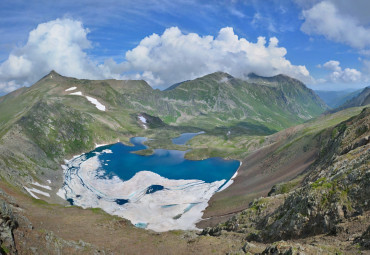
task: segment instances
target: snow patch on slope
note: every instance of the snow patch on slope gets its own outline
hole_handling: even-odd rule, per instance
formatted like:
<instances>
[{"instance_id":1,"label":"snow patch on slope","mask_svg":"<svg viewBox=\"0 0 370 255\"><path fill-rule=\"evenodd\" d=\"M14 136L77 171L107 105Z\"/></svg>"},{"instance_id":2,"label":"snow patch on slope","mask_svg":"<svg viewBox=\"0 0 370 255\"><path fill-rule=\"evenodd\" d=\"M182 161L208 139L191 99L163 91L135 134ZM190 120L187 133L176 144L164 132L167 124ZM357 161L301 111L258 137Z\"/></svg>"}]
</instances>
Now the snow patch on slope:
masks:
<instances>
[{"instance_id":1,"label":"snow patch on slope","mask_svg":"<svg viewBox=\"0 0 370 255\"><path fill-rule=\"evenodd\" d=\"M93 104L94 104L97 109L101 111L105 111L106 109L107 108L96 99L92 97L88 96L85 96L86 99ZM76 92L70 93L70 95L74 95L83 96L82 92L80 91Z\"/></svg>"},{"instance_id":2,"label":"snow patch on slope","mask_svg":"<svg viewBox=\"0 0 370 255\"><path fill-rule=\"evenodd\" d=\"M145 117L141 116L139 116L140 121L143 123L147 123L147 121Z\"/></svg>"},{"instance_id":3,"label":"snow patch on slope","mask_svg":"<svg viewBox=\"0 0 370 255\"><path fill-rule=\"evenodd\" d=\"M76 92L70 93L70 95L77 95L82 96L82 92L80 91Z\"/></svg>"},{"instance_id":4,"label":"snow patch on slope","mask_svg":"<svg viewBox=\"0 0 370 255\"><path fill-rule=\"evenodd\" d=\"M71 87L65 90L66 91L72 91L78 88L76 87Z\"/></svg>"},{"instance_id":5,"label":"snow patch on slope","mask_svg":"<svg viewBox=\"0 0 370 255\"><path fill-rule=\"evenodd\" d=\"M37 199L40 199L33 193L35 193L48 197L50 197L49 193L41 191L35 188L28 188L24 186L24 187L28 192L31 196Z\"/></svg>"},{"instance_id":6,"label":"snow patch on slope","mask_svg":"<svg viewBox=\"0 0 370 255\"><path fill-rule=\"evenodd\" d=\"M141 115L138 116L140 121L142 124L145 130L146 129L148 128L146 124L147 123L147 119Z\"/></svg>"},{"instance_id":7,"label":"snow patch on slope","mask_svg":"<svg viewBox=\"0 0 370 255\"><path fill-rule=\"evenodd\" d=\"M96 108L102 111L105 111L106 107L102 104L96 99L88 96L85 96L87 99L88 100L93 104L97 107Z\"/></svg>"},{"instance_id":8,"label":"snow patch on slope","mask_svg":"<svg viewBox=\"0 0 370 255\"><path fill-rule=\"evenodd\" d=\"M48 190L52 190L50 186L40 184L37 182L33 182L30 184L37 186Z\"/></svg>"}]
</instances>

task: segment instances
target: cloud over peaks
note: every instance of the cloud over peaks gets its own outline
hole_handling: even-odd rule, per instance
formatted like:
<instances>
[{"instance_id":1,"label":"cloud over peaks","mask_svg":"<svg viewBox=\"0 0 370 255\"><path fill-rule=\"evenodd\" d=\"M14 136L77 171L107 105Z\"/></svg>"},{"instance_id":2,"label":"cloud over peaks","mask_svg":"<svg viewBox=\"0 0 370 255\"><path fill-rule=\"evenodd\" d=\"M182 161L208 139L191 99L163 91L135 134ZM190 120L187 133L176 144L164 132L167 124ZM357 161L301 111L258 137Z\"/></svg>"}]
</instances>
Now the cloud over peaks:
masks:
<instances>
[{"instance_id":1,"label":"cloud over peaks","mask_svg":"<svg viewBox=\"0 0 370 255\"><path fill-rule=\"evenodd\" d=\"M203 36L194 33L184 34L178 27L172 27L165 30L162 35L154 34L143 39L138 46L126 53L126 61L122 67L123 71L136 71L136 77L144 77L149 75L155 79L148 81L155 86L164 87L177 82L198 77L212 72L221 71L227 72L237 77L245 77L249 72L254 72L260 75L270 76L282 73L301 79L306 80L310 78L309 73L305 66L298 66L292 65L290 61L285 58L287 52L285 48L278 46L278 40L275 36L271 38L267 44L265 37L259 37L256 43L247 41L245 38L240 38L234 33L233 28L229 27L222 28L215 38L209 35Z\"/></svg>"},{"instance_id":2,"label":"cloud over peaks","mask_svg":"<svg viewBox=\"0 0 370 255\"><path fill-rule=\"evenodd\" d=\"M95 62L90 59L85 50L91 48L91 42L87 39L88 29L84 28L80 21L68 19L57 19L49 22L40 24L33 30L29 34L27 43L22 47L16 49L11 52L7 60L0 64L0 91L8 92L18 87L31 84L39 79L48 72L53 69L65 75L80 78L91 78L96 79L103 78L107 76Z\"/></svg>"},{"instance_id":3,"label":"cloud over peaks","mask_svg":"<svg viewBox=\"0 0 370 255\"><path fill-rule=\"evenodd\" d=\"M305 66L293 65L286 57L287 52L285 48L278 46L278 39L273 37L267 42L265 37L259 37L256 42L250 42L244 38L239 38L231 27L222 28L216 37L210 35L202 36L195 33L184 34L178 27L172 27L165 30L162 35L153 34L141 40L135 48L126 52L124 62L118 63L111 59L106 59L103 63L99 63L89 56L87 52L93 45L87 38L89 31L80 21L69 19L58 19L37 25L29 34L27 43L22 47L14 49L10 54L7 60L0 64L0 92L9 92L21 86L32 84L52 69L66 76L70 76L79 78L100 79L110 78L143 79L153 86L163 88L178 82L198 77L216 71L224 71L241 78L252 72L266 76L270 76L282 73L306 81L310 79L309 73Z\"/></svg>"}]
</instances>

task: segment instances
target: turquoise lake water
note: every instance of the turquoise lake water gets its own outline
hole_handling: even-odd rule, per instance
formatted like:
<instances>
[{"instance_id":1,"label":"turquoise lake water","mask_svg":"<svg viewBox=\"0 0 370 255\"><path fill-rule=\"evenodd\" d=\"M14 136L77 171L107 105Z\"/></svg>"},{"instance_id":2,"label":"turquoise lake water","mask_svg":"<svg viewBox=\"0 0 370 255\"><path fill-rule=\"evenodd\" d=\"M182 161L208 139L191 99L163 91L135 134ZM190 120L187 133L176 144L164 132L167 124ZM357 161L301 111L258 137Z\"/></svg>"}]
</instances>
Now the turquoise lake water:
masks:
<instances>
[{"instance_id":1,"label":"turquoise lake water","mask_svg":"<svg viewBox=\"0 0 370 255\"><path fill-rule=\"evenodd\" d=\"M185 145L187 142L188 141L194 137L200 134L206 133L202 131L201 132L195 133L184 133L182 134L178 137L172 139L172 141L174 144L181 145Z\"/></svg>"},{"instance_id":2,"label":"turquoise lake water","mask_svg":"<svg viewBox=\"0 0 370 255\"><path fill-rule=\"evenodd\" d=\"M188 160L184 158L187 151L156 149L152 155L139 155L133 152L148 148L143 143L148 139L137 137L130 140L132 146L119 143L103 146L73 159L68 164L68 168L65 173L65 182L63 186L65 198L72 205L77 205L84 208L93 207L99 207L107 212L130 220L135 226L161 232L176 229L194 229L209 201L213 194L221 189L232 177L240 166L239 160L227 160L220 158L211 158L203 160ZM178 144L185 144L190 139L199 133L186 133L173 140ZM85 161L91 159L86 165L82 165ZM137 174L136 180L131 179Z\"/></svg>"},{"instance_id":3,"label":"turquoise lake water","mask_svg":"<svg viewBox=\"0 0 370 255\"><path fill-rule=\"evenodd\" d=\"M184 158L186 151L158 149L154 150L154 154L147 156L139 155L131 152L146 149L146 146L142 144L147 138L137 137L130 140L133 146L125 145L121 143L100 147L86 155L87 157L95 155L93 152L100 152L106 149L110 149L113 153L103 153L98 156L102 166L108 176L116 175L123 180L130 180L138 171L151 171L169 179L193 179L202 180L208 183L221 180L228 180L234 175L238 168L240 163L236 160L227 160L220 158L211 158L203 160L188 160ZM151 187L154 191L161 187ZM186 137L189 139L190 135Z\"/></svg>"}]
</instances>

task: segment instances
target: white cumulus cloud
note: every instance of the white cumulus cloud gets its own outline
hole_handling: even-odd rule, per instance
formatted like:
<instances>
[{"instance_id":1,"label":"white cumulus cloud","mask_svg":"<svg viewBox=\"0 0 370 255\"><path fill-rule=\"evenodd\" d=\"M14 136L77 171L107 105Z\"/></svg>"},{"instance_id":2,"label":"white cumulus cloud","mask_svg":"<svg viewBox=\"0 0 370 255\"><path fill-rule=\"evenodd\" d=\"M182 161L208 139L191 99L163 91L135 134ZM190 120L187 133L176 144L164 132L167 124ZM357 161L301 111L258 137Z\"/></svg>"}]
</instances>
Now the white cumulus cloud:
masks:
<instances>
[{"instance_id":1,"label":"white cumulus cloud","mask_svg":"<svg viewBox=\"0 0 370 255\"><path fill-rule=\"evenodd\" d=\"M344 9L343 1L322 1L313 5L310 9L303 10L302 15L303 13L304 22L301 27L302 31L310 35L316 34L325 36L327 39L346 44L354 48L363 49L370 46L370 28L361 23L363 16L358 9L348 8ZM356 6L356 1L345 1L353 6ZM353 14L358 14L357 16Z\"/></svg>"},{"instance_id":2,"label":"white cumulus cloud","mask_svg":"<svg viewBox=\"0 0 370 255\"><path fill-rule=\"evenodd\" d=\"M198 77L216 71L224 71L241 78L251 72L266 76L276 75L282 73L306 81L311 79L309 72L304 65L293 65L286 57L287 52L285 48L278 46L278 40L275 36L266 41L265 37L259 37L256 42L251 42L236 35L231 27L222 28L216 37L210 35L202 36L195 33L184 34L177 26L166 29L162 35L153 34L141 40L135 48L126 52L124 62L118 63L111 59L107 59L104 63L97 63L87 53L87 49L91 48L92 44L87 37L89 30L79 21L68 19L57 19L39 25L30 32L27 43L23 46L13 50L5 61L0 64L0 93L9 92L19 87L32 84L53 69L62 75L80 78L96 79L115 78L145 79L152 86L163 88L178 82Z\"/></svg>"},{"instance_id":3,"label":"white cumulus cloud","mask_svg":"<svg viewBox=\"0 0 370 255\"><path fill-rule=\"evenodd\" d=\"M331 60L327 62L322 66L325 68L332 71L337 71L337 72L341 71L340 63L339 61Z\"/></svg>"},{"instance_id":4,"label":"white cumulus cloud","mask_svg":"<svg viewBox=\"0 0 370 255\"><path fill-rule=\"evenodd\" d=\"M181 81L195 78L212 72L223 71L231 74L237 77L245 77L249 72L254 72L260 75L270 76L283 73L306 81L310 79L309 73L305 66L298 66L291 64L291 62L285 58L287 52L285 48L278 46L278 40L275 36L271 38L267 44L265 37L259 37L257 42L250 42L244 38L240 38L234 33L233 28L229 27L222 28L216 37L210 36L200 36L194 33L184 34L178 27L172 27L165 30L162 35L154 34L143 39L136 48L131 50L126 53L126 62L121 64L122 71L136 71L135 78L140 78L148 79L151 85L162 87Z\"/></svg>"},{"instance_id":5,"label":"white cumulus cloud","mask_svg":"<svg viewBox=\"0 0 370 255\"><path fill-rule=\"evenodd\" d=\"M339 83L356 83L361 82L362 78L362 74L361 72L357 70L352 68L348 68L342 69L342 68L339 61L331 60L327 62L322 66L322 67L332 72L327 76L327 78L321 80L322 83L332 82Z\"/></svg>"},{"instance_id":6,"label":"white cumulus cloud","mask_svg":"<svg viewBox=\"0 0 370 255\"><path fill-rule=\"evenodd\" d=\"M86 78L99 79L107 77L111 74L101 69L95 62L90 59L85 50L91 48L91 42L87 39L88 29L84 28L81 22L69 19L59 19L40 24L33 30L29 34L27 43L22 47L18 48L11 52L7 60L0 64L0 91L7 92L19 87L32 84L46 74L51 70L55 70L65 75L80 78Z\"/></svg>"}]
</instances>

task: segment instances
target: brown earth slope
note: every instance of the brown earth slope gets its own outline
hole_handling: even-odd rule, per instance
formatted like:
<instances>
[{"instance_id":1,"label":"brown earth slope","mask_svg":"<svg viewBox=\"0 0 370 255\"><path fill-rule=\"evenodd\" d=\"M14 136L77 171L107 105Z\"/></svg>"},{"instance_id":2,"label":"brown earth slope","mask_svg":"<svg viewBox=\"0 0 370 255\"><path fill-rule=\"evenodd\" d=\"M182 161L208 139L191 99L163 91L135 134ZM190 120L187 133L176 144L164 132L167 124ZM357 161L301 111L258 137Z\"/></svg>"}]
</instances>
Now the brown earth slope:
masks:
<instances>
[{"instance_id":1,"label":"brown earth slope","mask_svg":"<svg viewBox=\"0 0 370 255\"><path fill-rule=\"evenodd\" d=\"M322 131L339 123L360 112L362 108L352 108L347 110L328 115L324 115L319 118L304 124L281 131L266 138L264 143L261 148L251 153L242 161L242 166L238 169L238 174L233 183L230 187L223 191L215 194L211 199L203 217L204 220L197 224L202 228L222 222L226 220L236 213L241 211L247 208L249 203L258 197L267 195L273 185L283 182L286 182L298 177L307 170L314 161L318 158L321 145L329 138L322 136ZM295 185L299 185L298 181Z\"/></svg>"}]
</instances>

